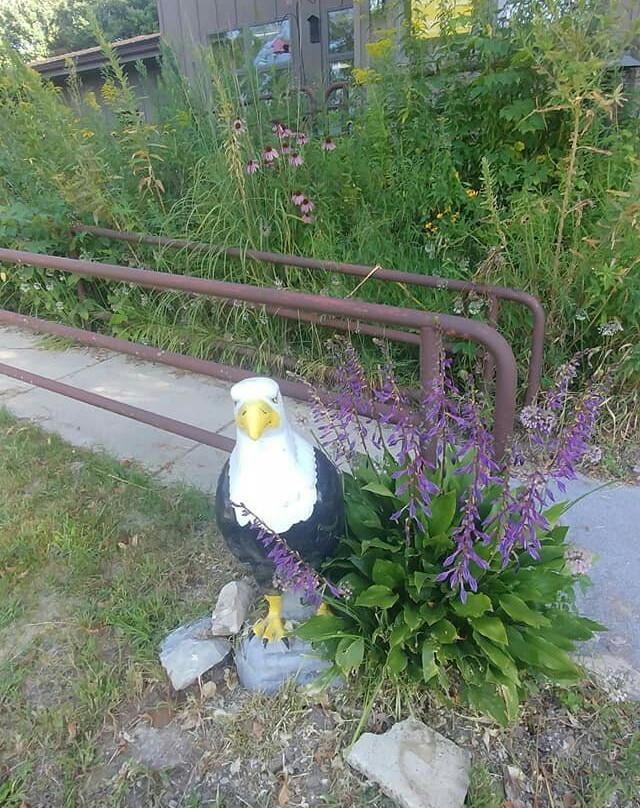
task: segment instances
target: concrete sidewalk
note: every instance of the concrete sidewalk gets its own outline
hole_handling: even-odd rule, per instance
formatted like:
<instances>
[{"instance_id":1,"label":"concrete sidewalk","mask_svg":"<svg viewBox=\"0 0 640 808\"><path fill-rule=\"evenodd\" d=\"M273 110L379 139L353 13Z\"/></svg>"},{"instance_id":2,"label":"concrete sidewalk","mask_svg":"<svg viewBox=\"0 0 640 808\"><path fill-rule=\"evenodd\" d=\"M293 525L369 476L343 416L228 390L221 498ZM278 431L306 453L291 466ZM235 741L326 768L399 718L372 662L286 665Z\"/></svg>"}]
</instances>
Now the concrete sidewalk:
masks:
<instances>
[{"instance_id":1,"label":"concrete sidewalk","mask_svg":"<svg viewBox=\"0 0 640 808\"><path fill-rule=\"evenodd\" d=\"M0 328L0 362L23 369L229 436L234 436L229 384L159 365L145 363L107 351L79 348L48 350L38 347L42 339L29 332ZM564 521L571 526L571 540L598 557L590 573L595 585L580 598L583 611L608 626L610 630L596 642L597 649L622 658L640 670L640 487L616 484L602 488L599 482L583 478L570 482L562 499L574 499L586 493L593 492L570 509ZM121 459L136 459L161 480L169 482L181 481L213 493L226 454L154 428L0 375L0 404L19 417L29 418L78 446L103 449ZM309 407L288 399L287 410L296 428L308 436L312 435Z\"/></svg>"}]
</instances>

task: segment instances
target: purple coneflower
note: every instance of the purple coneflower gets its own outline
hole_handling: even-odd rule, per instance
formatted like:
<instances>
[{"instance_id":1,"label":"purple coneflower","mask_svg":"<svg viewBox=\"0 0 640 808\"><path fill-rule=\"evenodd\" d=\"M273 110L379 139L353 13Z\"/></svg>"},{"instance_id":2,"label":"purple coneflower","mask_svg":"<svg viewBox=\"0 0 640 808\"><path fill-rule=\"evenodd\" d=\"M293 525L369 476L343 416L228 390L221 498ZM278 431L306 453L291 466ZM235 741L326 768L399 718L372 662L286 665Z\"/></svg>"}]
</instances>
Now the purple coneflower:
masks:
<instances>
[{"instance_id":1,"label":"purple coneflower","mask_svg":"<svg viewBox=\"0 0 640 808\"><path fill-rule=\"evenodd\" d=\"M280 138L285 137L285 128L280 122L276 121L272 127L272 132Z\"/></svg>"},{"instance_id":2,"label":"purple coneflower","mask_svg":"<svg viewBox=\"0 0 640 808\"><path fill-rule=\"evenodd\" d=\"M293 152L289 159L289 163L293 166L299 166L303 165L304 161L302 157L296 152Z\"/></svg>"},{"instance_id":3,"label":"purple coneflower","mask_svg":"<svg viewBox=\"0 0 640 808\"><path fill-rule=\"evenodd\" d=\"M325 151L331 151L336 149L336 144L331 137L326 137L323 142L321 148Z\"/></svg>"},{"instance_id":4,"label":"purple coneflower","mask_svg":"<svg viewBox=\"0 0 640 808\"><path fill-rule=\"evenodd\" d=\"M308 214L313 210L315 206L313 202L306 197L304 197L299 205L300 209L303 214Z\"/></svg>"},{"instance_id":5,"label":"purple coneflower","mask_svg":"<svg viewBox=\"0 0 640 808\"><path fill-rule=\"evenodd\" d=\"M301 191L297 190L292 194L292 201L296 206L300 206L305 200L305 195Z\"/></svg>"},{"instance_id":6,"label":"purple coneflower","mask_svg":"<svg viewBox=\"0 0 640 808\"><path fill-rule=\"evenodd\" d=\"M247 174L252 174L256 173L259 169L260 165L257 160L251 159L246 165L245 169Z\"/></svg>"},{"instance_id":7,"label":"purple coneflower","mask_svg":"<svg viewBox=\"0 0 640 808\"><path fill-rule=\"evenodd\" d=\"M281 149L283 154L291 154L293 150L289 142L284 140L281 143Z\"/></svg>"},{"instance_id":8,"label":"purple coneflower","mask_svg":"<svg viewBox=\"0 0 640 808\"><path fill-rule=\"evenodd\" d=\"M266 146L263 153L263 158L266 163L272 163L279 155L278 151L274 147L270 146Z\"/></svg>"},{"instance_id":9,"label":"purple coneflower","mask_svg":"<svg viewBox=\"0 0 640 808\"><path fill-rule=\"evenodd\" d=\"M306 224L312 224L314 220L312 216L308 214L304 213L303 213L301 217L302 222Z\"/></svg>"},{"instance_id":10,"label":"purple coneflower","mask_svg":"<svg viewBox=\"0 0 640 808\"><path fill-rule=\"evenodd\" d=\"M246 122L240 118L235 118L232 124L233 129L235 133L243 133L247 131Z\"/></svg>"},{"instance_id":11,"label":"purple coneflower","mask_svg":"<svg viewBox=\"0 0 640 808\"><path fill-rule=\"evenodd\" d=\"M307 145L308 141L308 140L307 136L303 133L297 133L296 136L296 141L299 146Z\"/></svg>"}]
</instances>

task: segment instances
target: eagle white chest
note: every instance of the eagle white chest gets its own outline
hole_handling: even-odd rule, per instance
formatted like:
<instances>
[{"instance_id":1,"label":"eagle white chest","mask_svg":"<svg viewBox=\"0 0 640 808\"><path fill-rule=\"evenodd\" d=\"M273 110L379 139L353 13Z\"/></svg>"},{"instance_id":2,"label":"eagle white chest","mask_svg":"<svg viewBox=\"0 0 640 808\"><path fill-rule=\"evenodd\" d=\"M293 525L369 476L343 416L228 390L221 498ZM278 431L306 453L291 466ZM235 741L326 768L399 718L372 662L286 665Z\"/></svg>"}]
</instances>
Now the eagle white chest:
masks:
<instances>
[{"instance_id":1,"label":"eagle white chest","mask_svg":"<svg viewBox=\"0 0 640 808\"><path fill-rule=\"evenodd\" d=\"M253 517L243 509L243 505L272 531L281 534L286 532L295 524L309 519L313 512L317 499L317 473L314 449L307 441L289 429L284 429L270 435L265 434L261 440L254 441L239 432L236 444L230 458L229 473L229 490L237 521L242 526L254 521Z\"/></svg>"}]
</instances>

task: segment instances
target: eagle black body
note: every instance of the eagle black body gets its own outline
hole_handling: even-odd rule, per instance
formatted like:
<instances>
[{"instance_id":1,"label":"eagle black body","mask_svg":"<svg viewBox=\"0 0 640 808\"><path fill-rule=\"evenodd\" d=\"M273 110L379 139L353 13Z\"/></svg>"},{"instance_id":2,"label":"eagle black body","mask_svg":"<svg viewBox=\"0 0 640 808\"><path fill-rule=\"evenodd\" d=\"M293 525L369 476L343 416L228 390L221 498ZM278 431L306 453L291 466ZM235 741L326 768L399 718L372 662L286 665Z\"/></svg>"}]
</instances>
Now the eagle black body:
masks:
<instances>
[{"instance_id":1,"label":"eagle black body","mask_svg":"<svg viewBox=\"0 0 640 808\"><path fill-rule=\"evenodd\" d=\"M322 452L314 448L317 479L317 500L311 515L307 520L296 523L281 535L292 549L299 553L301 557L313 567L317 566L335 551L344 523L344 505L341 481L337 470ZM230 500L229 461L227 461L220 474L216 495L216 518L218 526L230 550L243 564L247 565L261 587L266 588L271 587L275 569L274 563L268 558L268 550L258 538L258 530L250 524L240 527L235 516L235 512Z\"/></svg>"}]
</instances>

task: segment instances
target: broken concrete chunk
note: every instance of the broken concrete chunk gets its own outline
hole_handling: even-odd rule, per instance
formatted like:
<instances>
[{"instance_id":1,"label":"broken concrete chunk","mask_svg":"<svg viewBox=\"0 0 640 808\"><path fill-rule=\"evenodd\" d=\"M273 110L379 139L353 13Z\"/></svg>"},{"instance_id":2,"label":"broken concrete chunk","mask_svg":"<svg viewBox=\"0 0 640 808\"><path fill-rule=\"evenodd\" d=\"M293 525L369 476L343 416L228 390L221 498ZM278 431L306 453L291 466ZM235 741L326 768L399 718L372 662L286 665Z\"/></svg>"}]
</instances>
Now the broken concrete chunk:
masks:
<instances>
[{"instance_id":1,"label":"broken concrete chunk","mask_svg":"<svg viewBox=\"0 0 640 808\"><path fill-rule=\"evenodd\" d=\"M387 795L405 808L461 808L468 790L471 759L470 753L455 744L421 722L409 719L395 725L386 733L379 735L367 733L361 736L347 757L347 762L370 780L378 784Z\"/></svg>"},{"instance_id":2,"label":"broken concrete chunk","mask_svg":"<svg viewBox=\"0 0 640 808\"><path fill-rule=\"evenodd\" d=\"M246 619L256 594L256 590L247 578L242 580L229 582L221 589L212 617L211 626L211 633L215 636L230 636L238 633Z\"/></svg>"},{"instance_id":3,"label":"broken concrete chunk","mask_svg":"<svg viewBox=\"0 0 640 808\"><path fill-rule=\"evenodd\" d=\"M210 618L206 616L194 623L178 628L166 637L160 647L160 660L168 675L175 690L181 690L193 683L207 671L224 661L231 649L230 642L220 637L213 637L210 632Z\"/></svg>"}]
</instances>

